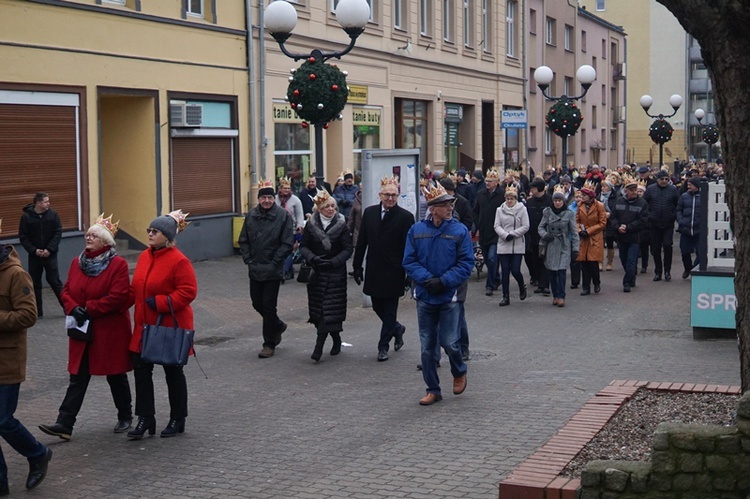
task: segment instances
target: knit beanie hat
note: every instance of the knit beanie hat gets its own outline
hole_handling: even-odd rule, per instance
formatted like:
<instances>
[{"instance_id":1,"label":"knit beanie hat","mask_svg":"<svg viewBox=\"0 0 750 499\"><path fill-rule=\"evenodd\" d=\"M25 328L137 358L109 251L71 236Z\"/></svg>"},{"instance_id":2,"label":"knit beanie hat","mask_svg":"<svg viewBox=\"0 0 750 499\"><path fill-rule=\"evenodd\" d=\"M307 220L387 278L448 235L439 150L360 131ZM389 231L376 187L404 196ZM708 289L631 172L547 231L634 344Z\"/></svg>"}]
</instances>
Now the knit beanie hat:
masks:
<instances>
[{"instance_id":1,"label":"knit beanie hat","mask_svg":"<svg viewBox=\"0 0 750 499\"><path fill-rule=\"evenodd\" d=\"M173 241L177 233L178 225L177 221L169 215L163 215L156 218L151 222L149 227L156 229L163 233L169 241Z\"/></svg>"},{"instance_id":2,"label":"knit beanie hat","mask_svg":"<svg viewBox=\"0 0 750 499\"><path fill-rule=\"evenodd\" d=\"M542 190L546 189L546 183L541 179L536 179L530 183L530 187L536 188L537 189L541 191Z\"/></svg>"},{"instance_id":3,"label":"knit beanie hat","mask_svg":"<svg viewBox=\"0 0 750 499\"><path fill-rule=\"evenodd\" d=\"M559 191L555 191L553 194L552 198L553 200L558 199L565 200L565 195L563 192Z\"/></svg>"},{"instance_id":4,"label":"knit beanie hat","mask_svg":"<svg viewBox=\"0 0 750 499\"><path fill-rule=\"evenodd\" d=\"M700 188L700 185L701 181L700 177L692 177L688 179L688 183L689 183L696 187Z\"/></svg>"}]
</instances>

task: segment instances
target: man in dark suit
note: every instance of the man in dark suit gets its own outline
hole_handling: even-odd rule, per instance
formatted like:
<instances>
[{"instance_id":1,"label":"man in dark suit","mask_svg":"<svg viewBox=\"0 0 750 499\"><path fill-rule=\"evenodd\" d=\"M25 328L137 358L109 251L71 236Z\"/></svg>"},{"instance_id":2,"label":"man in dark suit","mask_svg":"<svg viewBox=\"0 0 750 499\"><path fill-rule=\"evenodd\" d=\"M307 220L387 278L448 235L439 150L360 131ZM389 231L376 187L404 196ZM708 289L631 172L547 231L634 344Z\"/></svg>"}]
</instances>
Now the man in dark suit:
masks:
<instances>
[{"instance_id":1,"label":"man in dark suit","mask_svg":"<svg viewBox=\"0 0 750 499\"><path fill-rule=\"evenodd\" d=\"M397 352L404 345L403 336L406 328L397 321L397 316L399 299L404 295L404 285L406 276L402 263L407 235L414 222L414 217L410 212L398 206L397 202L399 194L398 177L383 177L379 195L381 202L365 209L363 214L353 262L355 282L359 285L364 279L364 293L371 297L373 309L382 322L380 337L378 344L378 361L387 361L390 339L395 337L394 348ZM366 251L367 259L366 273L362 267Z\"/></svg>"}]
</instances>

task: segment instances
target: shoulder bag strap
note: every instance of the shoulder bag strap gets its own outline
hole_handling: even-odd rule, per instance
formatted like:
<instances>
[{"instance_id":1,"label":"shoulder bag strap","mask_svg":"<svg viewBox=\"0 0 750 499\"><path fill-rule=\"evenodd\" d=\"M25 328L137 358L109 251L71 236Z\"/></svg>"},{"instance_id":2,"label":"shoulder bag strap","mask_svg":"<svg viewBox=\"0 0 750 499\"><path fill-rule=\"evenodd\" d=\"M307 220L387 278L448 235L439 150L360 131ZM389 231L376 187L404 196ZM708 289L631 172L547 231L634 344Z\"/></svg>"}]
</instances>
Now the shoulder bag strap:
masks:
<instances>
[{"instance_id":1,"label":"shoulder bag strap","mask_svg":"<svg viewBox=\"0 0 750 499\"><path fill-rule=\"evenodd\" d=\"M167 294L167 299L174 325L175 328L178 328L179 326L176 319L172 304L171 297Z\"/></svg>"}]
</instances>

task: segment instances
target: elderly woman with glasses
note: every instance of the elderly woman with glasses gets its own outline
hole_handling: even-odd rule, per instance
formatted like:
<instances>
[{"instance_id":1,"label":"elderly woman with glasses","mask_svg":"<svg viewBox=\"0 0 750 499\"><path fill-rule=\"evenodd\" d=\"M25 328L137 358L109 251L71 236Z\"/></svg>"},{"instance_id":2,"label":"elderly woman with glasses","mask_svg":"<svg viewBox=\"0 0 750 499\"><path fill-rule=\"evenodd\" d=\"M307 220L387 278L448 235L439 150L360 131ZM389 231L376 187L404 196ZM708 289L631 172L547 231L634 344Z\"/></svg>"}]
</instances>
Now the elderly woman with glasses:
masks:
<instances>
[{"instance_id":1,"label":"elderly woman with glasses","mask_svg":"<svg viewBox=\"0 0 750 499\"><path fill-rule=\"evenodd\" d=\"M311 357L316 362L320 360L325 342L329 333L333 340L331 355L339 355L341 348L341 333L346 316L347 306L347 273L346 262L351 256L353 251L352 238L343 215L338 212L336 200L323 190L319 190L314 199L315 206L313 215L305 226L300 245L300 250L307 263L313 267L314 273L307 285L309 316L309 320L317 329L317 338L315 347Z\"/></svg>"},{"instance_id":2,"label":"elderly woman with glasses","mask_svg":"<svg viewBox=\"0 0 750 499\"><path fill-rule=\"evenodd\" d=\"M136 427L127 434L128 438L134 440L142 438L147 431L153 436L156 428L153 379L153 364L142 359L140 354L143 325L155 325L159 316L163 315L161 324L168 327L175 326L172 311L179 327L186 329L194 329L193 312L190 304L197 297L197 281L191 262L174 245L175 236L189 224L185 220L187 215L178 210L154 219L147 230L149 247L141 253L134 274L131 289L131 297L135 302L134 331L130 345L132 354L136 389L135 414L139 417ZM170 421L161 433L160 437L173 437L184 432L188 400L187 385L182 366L163 366L165 374L170 406Z\"/></svg>"},{"instance_id":3,"label":"elderly woman with glasses","mask_svg":"<svg viewBox=\"0 0 750 499\"><path fill-rule=\"evenodd\" d=\"M521 268L521 261L526 251L525 234L529 231L530 225L527 207L518 202L518 189L509 184L505 191L505 200L496 210L494 225L494 230L498 236L497 253L501 269L501 277L503 297L498 306L506 306L510 304L509 291L511 273L519 285L519 298L522 302L528 296Z\"/></svg>"},{"instance_id":4,"label":"elderly woman with glasses","mask_svg":"<svg viewBox=\"0 0 750 499\"><path fill-rule=\"evenodd\" d=\"M126 432L132 424L131 394L127 373L132 369L128 348L131 338L131 323L128 311L130 287L127 261L116 254L114 237L119 223L112 223L111 216L105 219L102 214L85 234L85 249L71 264L66 282L61 293L61 300L67 315L72 316L73 325L86 330L86 339L73 337L69 338L68 370L70 374L70 381L55 424L38 426L44 433L70 441L77 414L80 410L92 375L106 376L118 414L114 433Z\"/></svg>"}]
</instances>

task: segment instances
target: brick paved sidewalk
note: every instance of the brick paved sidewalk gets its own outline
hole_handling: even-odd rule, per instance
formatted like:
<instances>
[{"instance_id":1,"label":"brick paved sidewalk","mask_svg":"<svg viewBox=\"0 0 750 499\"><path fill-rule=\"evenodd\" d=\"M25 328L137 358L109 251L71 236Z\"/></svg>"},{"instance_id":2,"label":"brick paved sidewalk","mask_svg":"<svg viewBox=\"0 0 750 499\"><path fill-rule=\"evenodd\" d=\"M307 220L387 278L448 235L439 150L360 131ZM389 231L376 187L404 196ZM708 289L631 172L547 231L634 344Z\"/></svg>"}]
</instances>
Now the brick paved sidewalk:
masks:
<instances>
[{"instance_id":1,"label":"brick paved sidewalk","mask_svg":"<svg viewBox=\"0 0 750 499\"><path fill-rule=\"evenodd\" d=\"M407 327L405 347L386 362L376 362L379 323L373 311L361 308L361 289L349 280L349 315L342 337L349 344L337 358L329 356L330 341L318 365L309 358L315 341L314 328L307 323L305 286L293 281L281 287L280 316L290 324L275 357L265 360L256 358L261 345L259 318L249 305L247 272L238 257L195 263L200 289L195 306L199 359L209 378L205 379L193 359L186 368L190 398L186 434L174 439L149 438L133 442L111 432L117 417L104 378L93 379L70 443L43 435L35 425L54 421L67 384L67 344L61 312L48 314L29 334L29 380L23 384L17 417L55 453L47 480L32 494L38 498L213 497L473 497L497 497L497 483L561 427L590 397L614 379L739 384L739 365L736 341L695 342L689 327L689 281L654 282L641 276L632 294L621 293L621 271L603 272L602 294L581 298L578 290L569 291L565 308L552 307L550 299L535 295L520 303L514 286L509 307L498 308L499 296L485 297L483 282L471 281L467 309L474 359L469 362L468 388L462 396L453 396L447 388L444 401L428 408L417 405L425 386L418 371L419 353L414 302L406 298L401 304L400 319ZM27 464L5 445L12 494L21 495ZM156 368L157 431L168 422L168 406L163 374ZM444 388L451 386L448 366L439 369Z\"/></svg>"}]
</instances>

